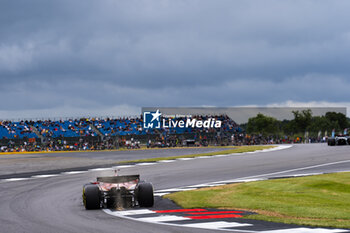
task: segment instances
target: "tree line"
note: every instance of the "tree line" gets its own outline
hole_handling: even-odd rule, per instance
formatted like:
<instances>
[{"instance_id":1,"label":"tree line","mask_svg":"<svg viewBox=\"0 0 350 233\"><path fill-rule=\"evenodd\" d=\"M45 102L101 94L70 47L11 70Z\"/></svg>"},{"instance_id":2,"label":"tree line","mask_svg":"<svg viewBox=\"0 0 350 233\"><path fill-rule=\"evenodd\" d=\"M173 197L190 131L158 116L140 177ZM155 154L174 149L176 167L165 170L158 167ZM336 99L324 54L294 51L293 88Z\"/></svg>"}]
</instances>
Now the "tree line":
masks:
<instances>
[{"instance_id":1,"label":"tree line","mask_svg":"<svg viewBox=\"0 0 350 233\"><path fill-rule=\"evenodd\" d=\"M255 117L249 118L248 122L242 126L248 134L257 134L265 136L278 135L291 135L289 136L298 135L303 135L307 132L311 136L320 136L321 133L323 136L330 135L333 130L337 133L343 132L343 130L350 127L350 119L345 116L344 114L335 112L328 112L323 116L313 116L310 108L306 110L298 111L292 111L294 119L290 120L286 120L280 121L275 118L268 116L264 115L260 113Z\"/></svg>"}]
</instances>

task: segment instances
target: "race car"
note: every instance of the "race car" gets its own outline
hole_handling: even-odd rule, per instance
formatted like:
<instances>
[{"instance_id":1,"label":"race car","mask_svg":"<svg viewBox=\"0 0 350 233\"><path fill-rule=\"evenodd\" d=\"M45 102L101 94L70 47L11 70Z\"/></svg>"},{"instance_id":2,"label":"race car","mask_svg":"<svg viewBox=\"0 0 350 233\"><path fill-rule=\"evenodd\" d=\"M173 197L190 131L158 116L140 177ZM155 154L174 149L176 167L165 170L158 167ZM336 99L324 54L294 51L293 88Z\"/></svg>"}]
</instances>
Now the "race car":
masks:
<instances>
[{"instance_id":1,"label":"race car","mask_svg":"<svg viewBox=\"0 0 350 233\"><path fill-rule=\"evenodd\" d=\"M350 145L350 138L349 136L339 135L328 139L328 146L345 145Z\"/></svg>"},{"instance_id":2,"label":"race car","mask_svg":"<svg viewBox=\"0 0 350 233\"><path fill-rule=\"evenodd\" d=\"M145 207L152 207L154 203L154 198L153 187L151 183L147 183L140 180L140 175L129 175L125 176L119 176L97 177L96 182L92 182L84 185L83 188L83 201L84 205L87 210L105 208L114 208L118 209L131 208L136 206Z\"/></svg>"}]
</instances>

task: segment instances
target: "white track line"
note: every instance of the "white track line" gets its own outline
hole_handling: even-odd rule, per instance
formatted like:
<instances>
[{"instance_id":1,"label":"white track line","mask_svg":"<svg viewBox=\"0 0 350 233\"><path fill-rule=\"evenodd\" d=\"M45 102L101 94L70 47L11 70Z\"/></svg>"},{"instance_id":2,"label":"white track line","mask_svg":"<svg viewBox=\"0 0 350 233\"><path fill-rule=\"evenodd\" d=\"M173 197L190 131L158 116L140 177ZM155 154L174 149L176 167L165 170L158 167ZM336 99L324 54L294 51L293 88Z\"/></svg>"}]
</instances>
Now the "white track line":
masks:
<instances>
[{"instance_id":1,"label":"white track line","mask_svg":"<svg viewBox=\"0 0 350 233\"><path fill-rule=\"evenodd\" d=\"M98 171L110 170L114 169L110 167L108 168L97 168L87 170L89 171L93 171L91 172Z\"/></svg>"},{"instance_id":2,"label":"white track line","mask_svg":"<svg viewBox=\"0 0 350 233\"><path fill-rule=\"evenodd\" d=\"M175 192L184 191L188 191L198 189L196 188L182 187L184 188L176 188L168 189L158 190L155 192Z\"/></svg>"},{"instance_id":3,"label":"white track line","mask_svg":"<svg viewBox=\"0 0 350 233\"><path fill-rule=\"evenodd\" d=\"M157 196L161 197L165 195L170 194L169 192L163 192L159 193L154 193L154 196Z\"/></svg>"},{"instance_id":4,"label":"white track line","mask_svg":"<svg viewBox=\"0 0 350 233\"><path fill-rule=\"evenodd\" d=\"M174 162L177 160L162 160L158 161L158 163L167 163Z\"/></svg>"},{"instance_id":5,"label":"white track line","mask_svg":"<svg viewBox=\"0 0 350 233\"><path fill-rule=\"evenodd\" d=\"M227 157L232 155L230 154L222 154L218 155L214 155L213 157Z\"/></svg>"},{"instance_id":6,"label":"white track line","mask_svg":"<svg viewBox=\"0 0 350 233\"><path fill-rule=\"evenodd\" d=\"M192 220L189 218L173 215L162 215L164 216L151 217L139 218L136 220L144 222L150 222L154 223L163 222L180 221L187 220Z\"/></svg>"},{"instance_id":7,"label":"white track line","mask_svg":"<svg viewBox=\"0 0 350 233\"><path fill-rule=\"evenodd\" d=\"M135 165L119 165L121 166L117 166L111 167L114 169L128 168L135 167Z\"/></svg>"},{"instance_id":8,"label":"white track line","mask_svg":"<svg viewBox=\"0 0 350 233\"><path fill-rule=\"evenodd\" d=\"M301 177L315 175L320 175L325 173L306 173L304 174L296 174L291 176L296 177Z\"/></svg>"},{"instance_id":9,"label":"white track line","mask_svg":"<svg viewBox=\"0 0 350 233\"><path fill-rule=\"evenodd\" d=\"M276 172L263 174L251 176L239 178L237 179L248 179L260 177L264 177L273 175L277 175L287 173L298 171L311 169L314 168L322 167L327 166L344 163L350 163L350 160L342 160L344 161L340 161L334 162L321 164L310 166L293 169Z\"/></svg>"},{"instance_id":10,"label":"white track line","mask_svg":"<svg viewBox=\"0 0 350 233\"><path fill-rule=\"evenodd\" d=\"M79 174L86 173L89 171L71 171L67 172L62 172L62 174L66 175L70 175Z\"/></svg>"},{"instance_id":11,"label":"white track line","mask_svg":"<svg viewBox=\"0 0 350 233\"><path fill-rule=\"evenodd\" d=\"M22 181L32 179L30 178L11 178L7 179L3 179L2 181L7 182L18 181Z\"/></svg>"},{"instance_id":12,"label":"white track line","mask_svg":"<svg viewBox=\"0 0 350 233\"><path fill-rule=\"evenodd\" d=\"M35 175L30 178L43 178L56 177L60 175L61 174L50 174L46 175Z\"/></svg>"},{"instance_id":13,"label":"white track line","mask_svg":"<svg viewBox=\"0 0 350 233\"><path fill-rule=\"evenodd\" d=\"M153 214L156 212L146 209L141 209L139 210L134 210L122 211L118 211L118 214L121 215L125 216L130 215L136 215L149 214Z\"/></svg>"},{"instance_id":14,"label":"white track line","mask_svg":"<svg viewBox=\"0 0 350 233\"><path fill-rule=\"evenodd\" d=\"M192 160L196 158L179 158L175 160L185 161Z\"/></svg>"},{"instance_id":15,"label":"white track line","mask_svg":"<svg viewBox=\"0 0 350 233\"><path fill-rule=\"evenodd\" d=\"M206 229L220 229L232 227L243 227L252 226L252 224L245 223L227 222L223 221L220 221L216 222L211 222L199 223L185 224L182 226L189 227Z\"/></svg>"},{"instance_id":16,"label":"white track line","mask_svg":"<svg viewBox=\"0 0 350 233\"><path fill-rule=\"evenodd\" d=\"M158 164L154 162L155 163L138 163L135 165L140 166L148 166Z\"/></svg>"},{"instance_id":17,"label":"white track line","mask_svg":"<svg viewBox=\"0 0 350 233\"><path fill-rule=\"evenodd\" d=\"M205 183L205 184L191 185L186 187L191 188L198 188L209 187L213 185L212 183ZM215 184L214 184L215 186L217 185Z\"/></svg>"}]
</instances>

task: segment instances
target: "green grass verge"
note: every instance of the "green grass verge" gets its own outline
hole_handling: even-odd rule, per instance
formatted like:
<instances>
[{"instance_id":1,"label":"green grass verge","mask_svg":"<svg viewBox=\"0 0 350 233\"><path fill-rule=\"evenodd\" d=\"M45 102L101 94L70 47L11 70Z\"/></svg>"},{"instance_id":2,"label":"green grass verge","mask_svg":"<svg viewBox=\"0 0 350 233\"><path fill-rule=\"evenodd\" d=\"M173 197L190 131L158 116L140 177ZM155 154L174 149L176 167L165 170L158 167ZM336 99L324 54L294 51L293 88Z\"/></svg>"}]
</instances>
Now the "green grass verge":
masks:
<instances>
[{"instance_id":1,"label":"green grass verge","mask_svg":"<svg viewBox=\"0 0 350 233\"><path fill-rule=\"evenodd\" d=\"M131 160L119 162L119 164L130 163L151 162L155 162L163 160L171 160L181 158L192 158L204 156L211 156L225 154L242 153L247 152L251 152L259 150L274 148L276 146L238 146L236 147L211 147L214 148L219 148L226 149L228 150L225 150L213 152L196 154L184 155L166 157L154 158L143 159L135 160ZM227 149L228 148L232 148L231 149Z\"/></svg>"},{"instance_id":2,"label":"green grass verge","mask_svg":"<svg viewBox=\"0 0 350 233\"><path fill-rule=\"evenodd\" d=\"M339 173L296 178L261 181L248 183L234 184L210 188L205 188L197 190L174 193L165 196L184 208L212 208L235 209L254 211L259 214L246 216L246 218L260 220L323 227L350 228L350 172Z\"/></svg>"}]
</instances>

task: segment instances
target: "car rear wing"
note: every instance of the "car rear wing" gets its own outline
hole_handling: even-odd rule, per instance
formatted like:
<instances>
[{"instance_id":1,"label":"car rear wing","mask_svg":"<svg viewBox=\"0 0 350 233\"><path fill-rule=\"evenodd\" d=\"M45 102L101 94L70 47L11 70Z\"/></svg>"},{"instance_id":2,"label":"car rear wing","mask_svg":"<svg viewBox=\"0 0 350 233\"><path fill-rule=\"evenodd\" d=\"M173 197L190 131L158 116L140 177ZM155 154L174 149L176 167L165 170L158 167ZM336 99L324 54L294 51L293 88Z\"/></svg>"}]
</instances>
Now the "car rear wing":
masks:
<instances>
[{"instance_id":1,"label":"car rear wing","mask_svg":"<svg viewBox=\"0 0 350 233\"><path fill-rule=\"evenodd\" d=\"M99 182L108 183L122 183L129 182L137 180L137 182L139 181L140 177L140 175L130 175L126 176L117 176L101 177L97 177L97 181Z\"/></svg>"}]
</instances>

